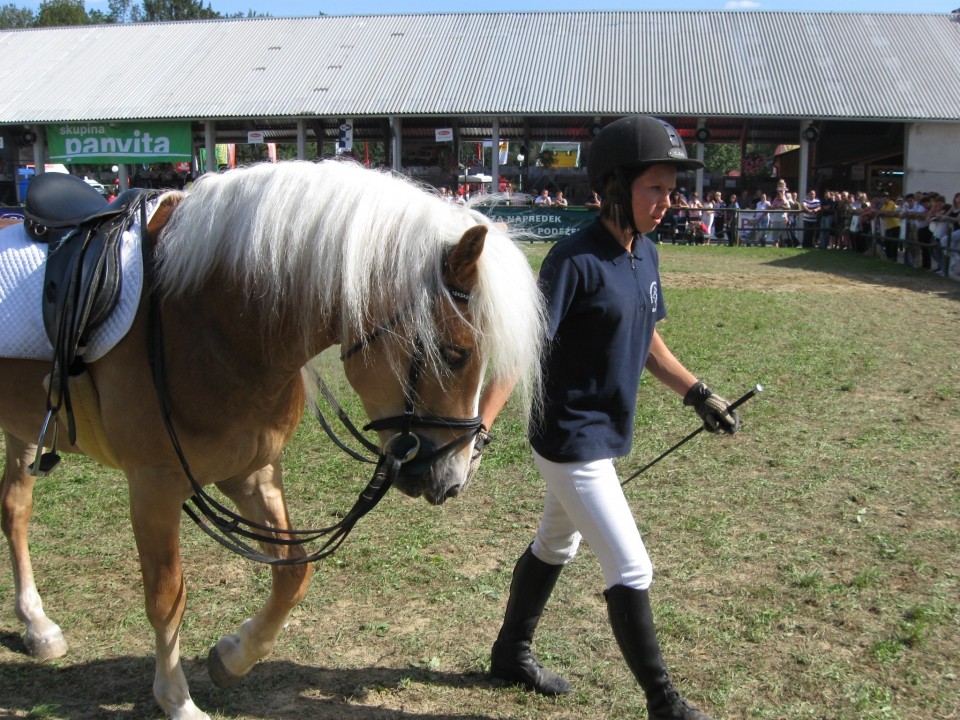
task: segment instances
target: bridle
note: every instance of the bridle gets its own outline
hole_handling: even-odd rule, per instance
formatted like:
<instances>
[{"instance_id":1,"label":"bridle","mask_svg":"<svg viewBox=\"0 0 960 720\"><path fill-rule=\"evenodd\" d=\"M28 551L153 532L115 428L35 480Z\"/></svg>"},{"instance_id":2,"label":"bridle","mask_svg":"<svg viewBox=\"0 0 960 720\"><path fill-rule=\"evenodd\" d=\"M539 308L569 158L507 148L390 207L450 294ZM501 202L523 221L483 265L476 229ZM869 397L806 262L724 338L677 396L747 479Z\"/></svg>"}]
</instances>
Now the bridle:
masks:
<instances>
[{"instance_id":1,"label":"bridle","mask_svg":"<svg viewBox=\"0 0 960 720\"><path fill-rule=\"evenodd\" d=\"M269 565L287 565L311 563L329 556L339 548L358 521L378 504L406 465L408 472L423 472L435 458L476 437L483 430L480 416L464 419L417 415L415 411L416 389L423 366L423 346L419 337L415 338L410 370L404 390L405 404L403 415L379 419L367 424L364 429L377 430L395 427L399 430L381 449L371 443L350 423L351 430L378 459L373 461L357 455L338 440L324 419L320 423L330 437L353 457L376 463L375 473L349 511L335 525L317 529L286 529L279 538L276 529L246 519L210 496L192 474L171 419L166 389L162 328L159 303L149 296L154 287L155 264L147 226L146 206L141 204L141 219L145 298L148 303L147 355L164 425L181 465L194 493L183 505L184 512L207 534L223 546L242 557ZM251 545L250 541L283 546L301 546L314 541L323 542L317 551L302 557L277 558L261 552ZM436 449L430 439L415 434L414 429L421 427L464 428L464 434ZM407 312L401 311L386 324L370 332L342 355L342 360L362 351L383 334L397 325ZM469 293L447 286L451 298L458 302L469 302ZM347 417L340 408L341 420Z\"/></svg>"},{"instance_id":2,"label":"bridle","mask_svg":"<svg viewBox=\"0 0 960 720\"><path fill-rule=\"evenodd\" d=\"M363 426L364 431L379 431L393 429L398 431L379 448L360 434L336 401L318 373L314 378L327 401L350 432L369 451L382 457L388 454L396 456L409 474L422 474L438 458L473 440L483 429L481 415L465 419L416 413L417 388L424 363L424 347L420 336L415 336L410 366L404 389L404 409L402 414L374 420ZM364 351L376 340L399 324L408 311L405 309L397 313L386 323L369 332L340 355L340 361L344 362L353 356ZM438 448L430 438L416 433L416 428L437 428L465 431L460 435ZM370 462L367 458L357 457L338 440L319 408L315 407L314 411L328 436L355 458ZM464 304L470 301L470 293L446 284L445 289L453 301Z\"/></svg>"}]
</instances>

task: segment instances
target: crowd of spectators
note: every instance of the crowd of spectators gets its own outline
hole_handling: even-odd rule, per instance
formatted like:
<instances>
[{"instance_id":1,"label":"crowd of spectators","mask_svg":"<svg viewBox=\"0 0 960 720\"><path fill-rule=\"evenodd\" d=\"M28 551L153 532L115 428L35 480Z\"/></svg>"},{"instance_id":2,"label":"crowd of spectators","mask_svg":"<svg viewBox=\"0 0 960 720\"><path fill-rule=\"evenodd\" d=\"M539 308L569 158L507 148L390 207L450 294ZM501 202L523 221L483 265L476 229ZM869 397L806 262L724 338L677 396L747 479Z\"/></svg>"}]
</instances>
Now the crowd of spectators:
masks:
<instances>
[{"instance_id":1,"label":"crowd of spectators","mask_svg":"<svg viewBox=\"0 0 960 720\"><path fill-rule=\"evenodd\" d=\"M758 192L751 201L742 203L735 192L724 198L720 192L708 192L702 202L696 192L688 197L682 187L672 195L672 204L662 223L659 236L660 241L789 247L817 248L822 250L841 249L870 254L960 279L960 192L950 202L937 192L914 193L893 197L886 189L870 193L826 190L822 198L811 188L802 200L780 180L771 199L765 192Z\"/></svg>"},{"instance_id":2,"label":"crowd of spectators","mask_svg":"<svg viewBox=\"0 0 960 720\"><path fill-rule=\"evenodd\" d=\"M935 191L893 196L883 188L872 193L826 190L821 198L815 189L808 190L802 200L781 178L770 195L759 190L748 200L731 191L726 197L720 191L707 191L703 197L682 187L671 193L671 205L657 231L657 239L661 242L792 247L827 250L840 249L870 254L960 279L960 193L955 194L951 201ZM566 208L569 204L560 190L553 196L547 187L535 195L516 193L508 182L499 195L511 204ZM450 201L463 202L476 193L468 186L456 193L440 187L439 194ZM594 194L584 205L599 209L600 199Z\"/></svg>"}]
</instances>

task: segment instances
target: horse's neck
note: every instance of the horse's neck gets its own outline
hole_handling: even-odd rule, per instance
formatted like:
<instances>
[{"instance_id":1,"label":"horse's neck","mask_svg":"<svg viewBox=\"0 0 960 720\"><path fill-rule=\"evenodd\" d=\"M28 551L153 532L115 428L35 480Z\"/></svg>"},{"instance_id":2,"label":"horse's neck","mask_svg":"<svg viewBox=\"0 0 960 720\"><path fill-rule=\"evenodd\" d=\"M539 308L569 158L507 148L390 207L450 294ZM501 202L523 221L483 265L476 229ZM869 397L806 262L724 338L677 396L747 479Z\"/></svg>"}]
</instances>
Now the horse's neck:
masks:
<instances>
[{"instance_id":1,"label":"horse's neck","mask_svg":"<svg viewBox=\"0 0 960 720\"><path fill-rule=\"evenodd\" d=\"M181 389L191 397L200 397L217 404L242 405L244 409L268 414L301 411L289 406L302 402L300 369L309 359L333 343L330 334L318 321L314 337L305 345L301 327L289 319L298 316L297 312L285 313L283 308L266 307L254 299L248 299L242 289L215 280L193 295L165 302L163 311L166 352L169 381L181 383Z\"/></svg>"}]
</instances>

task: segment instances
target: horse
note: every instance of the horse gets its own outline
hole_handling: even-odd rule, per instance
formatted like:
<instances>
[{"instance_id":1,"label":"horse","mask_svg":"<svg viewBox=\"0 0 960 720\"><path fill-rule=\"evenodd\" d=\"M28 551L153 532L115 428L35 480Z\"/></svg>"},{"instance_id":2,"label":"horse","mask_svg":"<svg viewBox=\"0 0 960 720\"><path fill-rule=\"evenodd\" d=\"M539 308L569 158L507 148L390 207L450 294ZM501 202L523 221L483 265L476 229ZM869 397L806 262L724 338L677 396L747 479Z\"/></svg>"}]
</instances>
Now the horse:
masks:
<instances>
[{"instance_id":1,"label":"horse","mask_svg":"<svg viewBox=\"0 0 960 720\"><path fill-rule=\"evenodd\" d=\"M157 660L152 692L163 711L173 720L209 720L192 700L179 655L179 634L187 600L178 539L182 505L202 487L213 484L238 508L239 514L282 542L292 537L278 458L303 417L310 382L304 368L326 348L340 344L343 372L359 398L383 451L401 458L392 484L404 493L436 505L464 490L469 480L480 393L485 380L514 380L527 411L533 402L545 337L542 304L530 265L509 234L473 208L452 204L411 180L347 161L267 163L200 177L188 192L170 191L158 197L142 241L157 263L127 334L87 367L98 418L97 452L90 451L82 434L59 443L61 451L87 454L122 471L128 483L131 523L141 562L146 614L155 634ZM68 650L61 628L46 615L35 583L27 536L35 478L28 470L44 447L55 443L50 433L38 437L45 415L45 378L52 370L47 359L0 358L0 426L4 430L6 461L2 490L2 527L12 554L16 610L28 653L40 659L59 657ZM207 670L219 687L234 684L273 649L290 611L304 598L314 568L300 544L258 543L272 560L272 588L261 610L212 647ZM151 354L152 327L163 341ZM155 363L163 364L163 382L156 381ZM427 447L417 462L405 462Z\"/></svg>"}]
</instances>

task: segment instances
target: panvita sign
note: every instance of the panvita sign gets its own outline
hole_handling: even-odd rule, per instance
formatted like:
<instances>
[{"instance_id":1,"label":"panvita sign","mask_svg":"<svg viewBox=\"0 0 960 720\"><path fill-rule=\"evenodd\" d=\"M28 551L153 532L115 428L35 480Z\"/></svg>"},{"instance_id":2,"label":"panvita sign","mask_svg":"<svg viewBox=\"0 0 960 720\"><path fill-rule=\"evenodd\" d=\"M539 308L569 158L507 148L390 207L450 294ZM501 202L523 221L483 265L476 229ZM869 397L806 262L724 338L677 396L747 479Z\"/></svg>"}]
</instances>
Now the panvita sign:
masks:
<instances>
[{"instance_id":1,"label":"panvita sign","mask_svg":"<svg viewBox=\"0 0 960 720\"><path fill-rule=\"evenodd\" d=\"M121 124L101 123L56 125L46 127L47 142L51 161L67 164L87 163L98 164L167 162L190 161L192 157L191 125L187 122L159 122L155 123Z\"/></svg>"}]
</instances>

